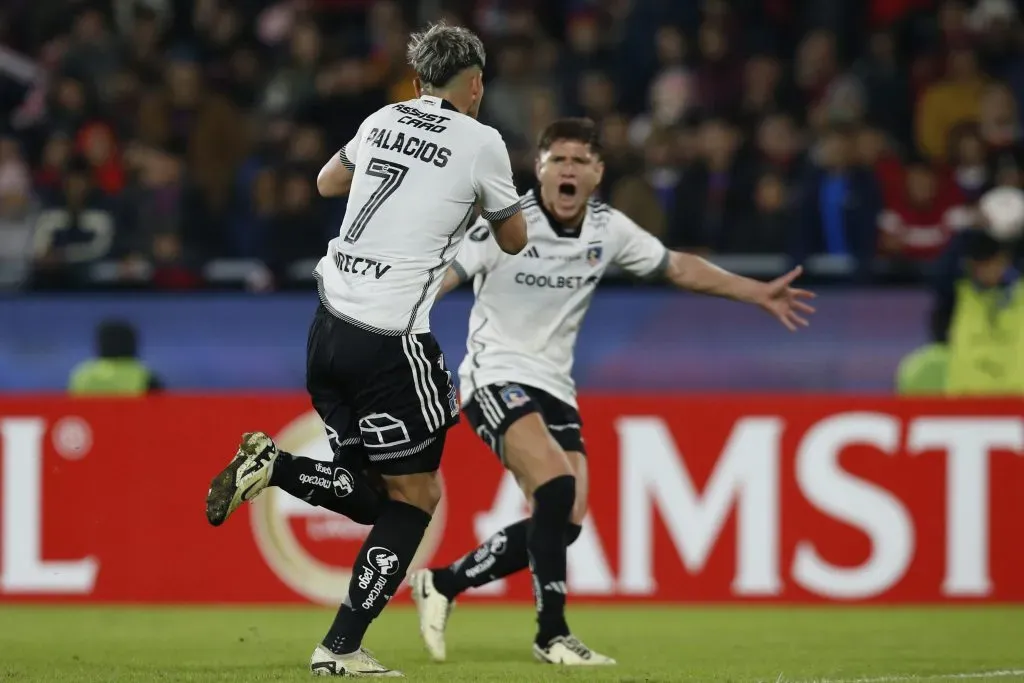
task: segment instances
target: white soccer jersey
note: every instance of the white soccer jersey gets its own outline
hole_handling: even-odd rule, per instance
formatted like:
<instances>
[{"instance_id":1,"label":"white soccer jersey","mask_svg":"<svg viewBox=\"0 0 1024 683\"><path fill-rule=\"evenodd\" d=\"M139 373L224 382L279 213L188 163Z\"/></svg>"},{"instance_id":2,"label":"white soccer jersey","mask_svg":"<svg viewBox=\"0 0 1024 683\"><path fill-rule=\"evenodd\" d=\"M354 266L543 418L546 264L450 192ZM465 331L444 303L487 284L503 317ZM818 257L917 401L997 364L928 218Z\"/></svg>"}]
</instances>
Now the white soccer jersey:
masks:
<instances>
[{"instance_id":1,"label":"white soccer jersey","mask_svg":"<svg viewBox=\"0 0 1024 683\"><path fill-rule=\"evenodd\" d=\"M580 231L569 234L540 206L539 193L529 192L520 201L528 227L528 245L516 256L505 254L497 246L486 223L480 222L471 229L452 267L462 280L474 279L475 302L471 311L467 354L459 370L463 405L478 387L498 382L516 382L541 389L576 407L576 389L571 375L576 337L597 284L612 262L631 273L645 278L663 272L668 262L668 250L660 241L617 210L591 199Z\"/></svg>"},{"instance_id":2,"label":"white soccer jersey","mask_svg":"<svg viewBox=\"0 0 1024 683\"><path fill-rule=\"evenodd\" d=\"M354 138L340 151L340 161L354 173L346 212L339 235L331 241L315 272L322 302L334 315L370 331L391 336L429 332L429 314L443 276L459 248L478 201L483 219L500 221L519 211L519 199L513 183L509 156L499 132L457 111L451 104L436 97L425 97L387 106L365 119Z\"/></svg>"}]
</instances>

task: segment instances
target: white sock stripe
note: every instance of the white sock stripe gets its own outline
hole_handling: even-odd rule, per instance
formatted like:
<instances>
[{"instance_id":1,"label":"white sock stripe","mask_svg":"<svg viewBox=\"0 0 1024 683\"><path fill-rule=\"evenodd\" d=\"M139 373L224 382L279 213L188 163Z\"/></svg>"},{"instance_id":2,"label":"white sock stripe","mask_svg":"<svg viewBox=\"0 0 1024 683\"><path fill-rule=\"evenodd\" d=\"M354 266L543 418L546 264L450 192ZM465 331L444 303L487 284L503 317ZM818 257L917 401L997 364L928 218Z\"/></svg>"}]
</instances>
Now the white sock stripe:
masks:
<instances>
[{"instance_id":1,"label":"white sock stripe","mask_svg":"<svg viewBox=\"0 0 1024 683\"><path fill-rule=\"evenodd\" d=\"M580 429L580 424L574 423L566 423L568 424L556 425L548 425L548 429L552 431L559 431L573 429Z\"/></svg>"},{"instance_id":2,"label":"white sock stripe","mask_svg":"<svg viewBox=\"0 0 1024 683\"><path fill-rule=\"evenodd\" d=\"M445 412L444 405L441 401L440 395L432 374L432 365L425 352L422 342L414 337L410 337L414 350L422 362L425 372L424 379L431 392L432 402L428 400L429 407L431 411L435 416L437 420L436 429L440 429L444 422L444 418Z\"/></svg>"},{"instance_id":3,"label":"white sock stripe","mask_svg":"<svg viewBox=\"0 0 1024 683\"><path fill-rule=\"evenodd\" d=\"M419 400L423 417L425 422L429 429L433 430L432 423L432 417L428 412L426 400L420 380L420 374L419 363L410 350L409 338L405 336L401 337L403 350L408 360L413 377L413 382L416 393Z\"/></svg>"}]
</instances>

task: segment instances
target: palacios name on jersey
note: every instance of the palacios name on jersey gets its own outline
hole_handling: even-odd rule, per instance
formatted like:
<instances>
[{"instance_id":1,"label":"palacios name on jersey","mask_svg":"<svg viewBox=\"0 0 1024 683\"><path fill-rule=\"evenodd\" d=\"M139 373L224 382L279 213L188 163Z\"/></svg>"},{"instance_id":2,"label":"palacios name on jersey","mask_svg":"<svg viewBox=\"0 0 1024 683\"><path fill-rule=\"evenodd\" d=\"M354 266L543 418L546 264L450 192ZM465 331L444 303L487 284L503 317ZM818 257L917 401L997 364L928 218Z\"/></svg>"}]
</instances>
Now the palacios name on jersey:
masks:
<instances>
[{"instance_id":1,"label":"palacios name on jersey","mask_svg":"<svg viewBox=\"0 0 1024 683\"><path fill-rule=\"evenodd\" d=\"M384 128L373 128L367 136L366 143L374 147L399 152L404 155L412 157L426 163L432 163L439 168L447 166L452 154L452 150L429 141L425 141L412 135L405 135L402 131L397 132Z\"/></svg>"}]
</instances>

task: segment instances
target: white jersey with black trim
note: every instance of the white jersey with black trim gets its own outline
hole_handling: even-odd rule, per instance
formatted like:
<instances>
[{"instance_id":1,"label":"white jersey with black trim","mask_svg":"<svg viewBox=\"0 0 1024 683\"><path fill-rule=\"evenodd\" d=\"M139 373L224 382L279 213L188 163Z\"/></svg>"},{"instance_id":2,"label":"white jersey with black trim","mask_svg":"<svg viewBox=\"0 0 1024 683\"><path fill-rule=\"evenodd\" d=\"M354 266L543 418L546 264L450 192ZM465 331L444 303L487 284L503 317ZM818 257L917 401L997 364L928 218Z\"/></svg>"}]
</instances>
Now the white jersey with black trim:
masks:
<instances>
[{"instance_id":1,"label":"white jersey with black trim","mask_svg":"<svg viewBox=\"0 0 1024 683\"><path fill-rule=\"evenodd\" d=\"M667 267L669 252L660 241L617 210L592 199L588 204L581 228L574 232L565 231L541 206L538 193L530 191L520 201L528 227L528 245L515 256L501 252L484 221L472 226L452 267L462 280L474 280L475 301L471 313L466 356L459 369L463 405L477 388L497 382L516 382L539 388L576 408L575 384L571 376L577 334L599 280L612 262L636 276L649 277L662 273Z\"/></svg>"},{"instance_id":2,"label":"white jersey with black trim","mask_svg":"<svg viewBox=\"0 0 1024 683\"><path fill-rule=\"evenodd\" d=\"M483 219L501 221L519 212L519 196L514 186L508 153L499 132L458 111L444 99L426 96L382 108L364 120L355 136L339 153L340 161L354 173L346 212L338 237L332 239L315 272L322 302L335 316L369 331L391 336L429 332L429 314L446 270L457 253L479 202Z\"/></svg>"}]
</instances>

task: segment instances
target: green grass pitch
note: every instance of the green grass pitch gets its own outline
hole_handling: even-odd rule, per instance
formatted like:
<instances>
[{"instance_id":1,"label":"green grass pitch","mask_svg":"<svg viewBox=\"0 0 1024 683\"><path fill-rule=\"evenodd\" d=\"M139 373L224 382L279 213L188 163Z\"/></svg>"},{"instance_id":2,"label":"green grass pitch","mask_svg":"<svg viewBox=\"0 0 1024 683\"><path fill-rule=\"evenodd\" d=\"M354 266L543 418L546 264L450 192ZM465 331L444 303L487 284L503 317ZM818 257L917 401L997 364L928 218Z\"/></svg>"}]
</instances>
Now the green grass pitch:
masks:
<instances>
[{"instance_id":1,"label":"green grass pitch","mask_svg":"<svg viewBox=\"0 0 1024 683\"><path fill-rule=\"evenodd\" d=\"M509 608L463 606L456 609L449 626L448 663L430 663L419 641L415 613L408 607L393 607L372 627L366 644L381 660L415 680L455 682L523 681L673 681L897 683L901 681L1024 681L1024 607L974 608L806 608L572 607L570 616L577 634L587 643L620 659L617 667L598 670L565 670L534 663L530 652L533 612L528 606ZM0 681L58 681L70 683L308 681L307 658L333 616L326 609L63 607L25 605L0 607Z\"/></svg>"}]
</instances>

